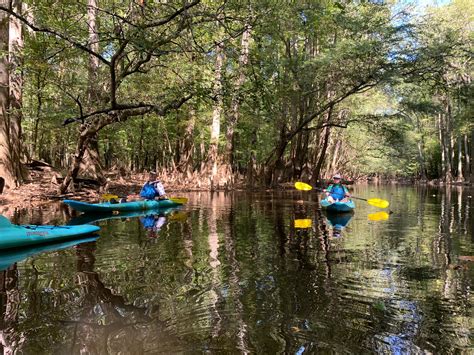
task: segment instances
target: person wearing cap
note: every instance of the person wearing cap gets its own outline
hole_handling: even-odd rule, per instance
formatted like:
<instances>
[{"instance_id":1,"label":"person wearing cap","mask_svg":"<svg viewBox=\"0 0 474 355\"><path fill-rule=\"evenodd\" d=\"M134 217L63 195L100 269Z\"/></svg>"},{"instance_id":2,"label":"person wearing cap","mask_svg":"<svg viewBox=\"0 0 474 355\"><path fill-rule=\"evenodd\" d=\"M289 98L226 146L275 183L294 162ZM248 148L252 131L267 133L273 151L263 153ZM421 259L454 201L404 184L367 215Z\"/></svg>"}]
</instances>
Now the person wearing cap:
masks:
<instances>
[{"instance_id":1,"label":"person wearing cap","mask_svg":"<svg viewBox=\"0 0 474 355\"><path fill-rule=\"evenodd\" d=\"M325 191L327 198L327 200L331 203L333 203L337 201L341 201L347 199L345 198L350 198L350 194L346 186L344 186L341 182L341 175L336 173L333 177L333 183L329 185Z\"/></svg>"},{"instance_id":2,"label":"person wearing cap","mask_svg":"<svg viewBox=\"0 0 474 355\"><path fill-rule=\"evenodd\" d=\"M150 171L148 181L144 185L140 193L140 196L145 199L150 200L157 199L161 200L168 199L163 185L159 179L157 179L157 175L155 171Z\"/></svg>"}]
</instances>

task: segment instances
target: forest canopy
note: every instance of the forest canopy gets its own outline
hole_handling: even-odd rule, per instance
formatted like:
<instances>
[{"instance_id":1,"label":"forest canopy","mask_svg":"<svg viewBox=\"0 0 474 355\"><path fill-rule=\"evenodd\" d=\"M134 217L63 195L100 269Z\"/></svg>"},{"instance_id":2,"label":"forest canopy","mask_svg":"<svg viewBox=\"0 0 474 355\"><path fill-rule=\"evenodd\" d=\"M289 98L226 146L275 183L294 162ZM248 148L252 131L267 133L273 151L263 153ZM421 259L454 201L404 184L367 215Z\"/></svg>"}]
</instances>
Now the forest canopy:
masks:
<instances>
[{"instance_id":1,"label":"forest canopy","mask_svg":"<svg viewBox=\"0 0 474 355\"><path fill-rule=\"evenodd\" d=\"M65 193L77 177L89 177L104 185L108 173L115 171L138 172L153 170L184 183L217 188L235 185L269 186L298 179L315 182L339 172L352 179L379 177L396 178L439 179L448 183L473 181L474 128L472 99L473 0L453 1L444 5L428 7L421 13L416 7L395 1L297 1L293 2L255 1L202 1L16 0L0 1L0 101L0 175L10 189L29 180L24 164L34 161L50 164L62 174L60 190Z\"/></svg>"}]
</instances>

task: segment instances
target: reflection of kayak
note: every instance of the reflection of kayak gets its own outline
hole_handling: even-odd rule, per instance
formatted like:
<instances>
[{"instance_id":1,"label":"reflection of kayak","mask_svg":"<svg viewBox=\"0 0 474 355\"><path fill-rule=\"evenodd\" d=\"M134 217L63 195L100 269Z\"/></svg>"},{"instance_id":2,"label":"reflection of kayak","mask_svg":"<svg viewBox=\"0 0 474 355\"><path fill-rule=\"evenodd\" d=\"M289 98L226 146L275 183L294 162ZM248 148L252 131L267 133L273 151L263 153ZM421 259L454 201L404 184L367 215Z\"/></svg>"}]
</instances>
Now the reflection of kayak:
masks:
<instances>
[{"instance_id":1,"label":"reflection of kayak","mask_svg":"<svg viewBox=\"0 0 474 355\"><path fill-rule=\"evenodd\" d=\"M21 226L12 224L9 220L2 216L0 216L0 249L4 249L22 247L44 243L52 243L80 237L91 234L100 230L99 227L91 225L72 226L30 225L25 225Z\"/></svg>"},{"instance_id":2,"label":"reflection of kayak","mask_svg":"<svg viewBox=\"0 0 474 355\"><path fill-rule=\"evenodd\" d=\"M353 215L354 214L350 212L340 213L328 213L330 212L326 213L326 217L333 228L338 229L342 229L347 226Z\"/></svg>"},{"instance_id":3,"label":"reflection of kayak","mask_svg":"<svg viewBox=\"0 0 474 355\"><path fill-rule=\"evenodd\" d=\"M75 245L90 242L97 240L97 237L90 237L88 238L78 239L64 242L30 247L18 249L6 250L0 252L0 271L7 269L11 265L33 255L38 254L43 252L47 252L59 250L66 249Z\"/></svg>"},{"instance_id":4,"label":"reflection of kayak","mask_svg":"<svg viewBox=\"0 0 474 355\"><path fill-rule=\"evenodd\" d=\"M98 215L90 214L83 214L79 216L72 218L68 223L68 225L79 225L93 223L100 221L112 219L119 219L137 217L145 216L150 215L162 214L166 215L181 208L181 205L176 207L166 208L162 208L153 210L139 211L135 211L121 212L117 214L112 214L112 211L108 214L102 214Z\"/></svg>"},{"instance_id":5,"label":"reflection of kayak","mask_svg":"<svg viewBox=\"0 0 474 355\"><path fill-rule=\"evenodd\" d=\"M180 206L182 204L169 200L142 200L119 203L112 203L108 202L100 203L90 203L72 200L64 200L63 202L68 205L72 208L78 211L83 212L93 212L104 213L116 211L118 212L127 211L135 211L148 210Z\"/></svg>"},{"instance_id":6,"label":"reflection of kayak","mask_svg":"<svg viewBox=\"0 0 474 355\"><path fill-rule=\"evenodd\" d=\"M330 212L349 212L354 210L355 209L355 205L353 201L351 200L350 200L346 202L337 202L331 203L326 199L324 199L320 201L320 206Z\"/></svg>"}]
</instances>

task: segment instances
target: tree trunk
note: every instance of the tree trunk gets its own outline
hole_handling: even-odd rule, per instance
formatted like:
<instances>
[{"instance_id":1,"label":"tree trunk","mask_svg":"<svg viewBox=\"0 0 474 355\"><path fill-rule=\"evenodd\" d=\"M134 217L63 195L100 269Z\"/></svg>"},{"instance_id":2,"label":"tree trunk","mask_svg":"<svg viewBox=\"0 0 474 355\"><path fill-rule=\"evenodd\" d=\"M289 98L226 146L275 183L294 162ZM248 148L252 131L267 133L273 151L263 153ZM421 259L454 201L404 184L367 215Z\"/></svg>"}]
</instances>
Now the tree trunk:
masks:
<instances>
[{"instance_id":1,"label":"tree trunk","mask_svg":"<svg viewBox=\"0 0 474 355\"><path fill-rule=\"evenodd\" d=\"M462 137L458 137L457 139L458 143L458 151L457 178L457 182L462 182L464 181L463 170L463 153L462 155L463 150Z\"/></svg>"},{"instance_id":2,"label":"tree trunk","mask_svg":"<svg viewBox=\"0 0 474 355\"><path fill-rule=\"evenodd\" d=\"M276 144L276 146L270 158L266 161L265 165L267 169L265 175L266 180L265 183L270 186L275 186L279 182L280 178L280 171L283 167L283 163L282 159L286 149L288 142L286 126L284 124L280 129L280 133L279 140Z\"/></svg>"},{"instance_id":3,"label":"tree trunk","mask_svg":"<svg viewBox=\"0 0 474 355\"><path fill-rule=\"evenodd\" d=\"M0 175L4 180L6 189L17 187L26 177L21 162L21 112L22 90L22 74L20 69L21 63L21 53L23 44L21 24L17 19L9 16L4 12L0 12L0 51L9 54L0 56ZM13 1L12 6L19 11L21 10L21 1Z\"/></svg>"},{"instance_id":4,"label":"tree trunk","mask_svg":"<svg viewBox=\"0 0 474 355\"><path fill-rule=\"evenodd\" d=\"M248 186L252 188L254 187L256 180L257 171L256 152L256 147L258 139L257 138L257 128L254 128L252 132L251 145L250 157L247 166L247 178Z\"/></svg>"},{"instance_id":5,"label":"tree trunk","mask_svg":"<svg viewBox=\"0 0 474 355\"><path fill-rule=\"evenodd\" d=\"M336 170L336 166L339 154L339 152L341 145L341 139L338 138L336 141L332 155L333 157L329 166L329 167L328 171L332 172Z\"/></svg>"},{"instance_id":6,"label":"tree trunk","mask_svg":"<svg viewBox=\"0 0 474 355\"><path fill-rule=\"evenodd\" d=\"M452 170L453 166L453 158L452 135L452 124L451 105L448 98L446 98L445 120L445 128L444 133L445 149L446 163L447 161L445 179L446 183L451 184L453 180L453 174Z\"/></svg>"},{"instance_id":7,"label":"tree trunk","mask_svg":"<svg viewBox=\"0 0 474 355\"><path fill-rule=\"evenodd\" d=\"M470 180L471 174L472 172L470 171L471 167L471 157L469 149L469 142L468 135L464 133L463 137L464 149L465 154L464 157L464 175L465 181L469 182Z\"/></svg>"},{"instance_id":8,"label":"tree trunk","mask_svg":"<svg viewBox=\"0 0 474 355\"><path fill-rule=\"evenodd\" d=\"M311 181L313 184L320 180L321 171L326 155L327 148L329 143L330 133L330 128L331 127L327 126L325 128L325 132L324 136L323 145L320 152L319 157L312 175ZM331 106L328 111L325 122L329 123L331 119L333 108L333 106Z\"/></svg>"},{"instance_id":9,"label":"tree trunk","mask_svg":"<svg viewBox=\"0 0 474 355\"><path fill-rule=\"evenodd\" d=\"M419 135L420 135L420 139L417 144L418 152L418 157L420 168L420 179L424 182L427 178L427 173L425 160L424 153L425 146L424 141L424 137L420 120L418 116L419 115L415 115L416 128Z\"/></svg>"},{"instance_id":10,"label":"tree trunk","mask_svg":"<svg viewBox=\"0 0 474 355\"><path fill-rule=\"evenodd\" d=\"M37 158L39 157L38 141L39 131L39 127L42 115L43 103L43 99L42 92L44 85L44 81L41 77L41 71L36 76L36 98L37 102L36 107L36 115L34 123L34 127L32 137L33 145L30 154L32 157Z\"/></svg>"},{"instance_id":11,"label":"tree trunk","mask_svg":"<svg viewBox=\"0 0 474 355\"><path fill-rule=\"evenodd\" d=\"M444 180L446 172L446 161L445 152L444 141L443 136L444 138L443 132L444 128L443 121L443 116L440 112L438 115L438 131L441 154L441 178Z\"/></svg>"},{"instance_id":12,"label":"tree trunk","mask_svg":"<svg viewBox=\"0 0 474 355\"><path fill-rule=\"evenodd\" d=\"M85 152L90 143L90 140L94 138L97 134L97 130L91 126L87 127L81 127L81 129L74 156L73 161L70 168L60 187L60 193L64 194L68 190L69 186L74 180L77 176L81 167L83 160Z\"/></svg>"},{"instance_id":13,"label":"tree trunk","mask_svg":"<svg viewBox=\"0 0 474 355\"><path fill-rule=\"evenodd\" d=\"M189 112L189 117L184 131L184 135L179 146L179 151L178 170L182 173L188 175L192 173L193 167L193 158L194 140L193 138L196 119L196 111L193 105Z\"/></svg>"},{"instance_id":14,"label":"tree trunk","mask_svg":"<svg viewBox=\"0 0 474 355\"><path fill-rule=\"evenodd\" d=\"M246 77L245 68L248 63L249 53L249 44L251 36L251 24L246 24L245 30L242 35L241 44L241 51L239 59L238 75L237 75L234 86L234 90L231 102L231 112L227 123L226 140L226 145L224 159L225 170L226 170L228 174L232 174L234 167L234 151L235 131L235 127L238 121L240 113L240 106L242 98L241 89Z\"/></svg>"},{"instance_id":15,"label":"tree trunk","mask_svg":"<svg viewBox=\"0 0 474 355\"><path fill-rule=\"evenodd\" d=\"M87 21L89 37L88 46L89 49L96 53L100 52L99 51L99 38L97 30L96 20L97 14L97 0L88 0L87 11ZM88 74L88 82L87 99L89 107L93 107L96 100L98 100L97 90L96 88L98 77L99 59L93 55L89 55Z\"/></svg>"},{"instance_id":16,"label":"tree trunk","mask_svg":"<svg viewBox=\"0 0 474 355\"><path fill-rule=\"evenodd\" d=\"M83 162L80 166L80 170L82 175L98 180L101 185L106 183L103 173L103 167L100 159L99 146L98 141L100 140L97 133L89 138L83 158ZM97 89L99 63L99 59L93 55L89 55L88 74L87 107L91 109L96 106L99 99ZM89 35L88 48L95 52L99 52L99 37L97 31L96 19L97 15L97 0L88 0L87 13L87 23Z\"/></svg>"},{"instance_id":17,"label":"tree trunk","mask_svg":"<svg viewBox=\"0 0 474 355\"><path fill-rule=\"evenodd\" d=\"M474 128L471 132L471 136L470 143L471 141L470 148L470 181L473 185L474 183ZM474 218L473 219L474 221Z\"/></svg>"},{"instance_id":18,"label":"tree trunk","mask_svg":"<svg viewBox=\"0 0 474 355\"><path fill-rule=\"evenodd\" d=\"M216 45L216 55L214 75L214 93L215 99L212 118L210 144L208 152L207 163L207 171L210 172L210 180L211 190L214 189L215 182L215 178L217 174L218 160L218 148L220 132L220 125L223 106L223 94L222 75L222 71L224 60L224 50L222 42Z\"/></svg>"}]
</instances>

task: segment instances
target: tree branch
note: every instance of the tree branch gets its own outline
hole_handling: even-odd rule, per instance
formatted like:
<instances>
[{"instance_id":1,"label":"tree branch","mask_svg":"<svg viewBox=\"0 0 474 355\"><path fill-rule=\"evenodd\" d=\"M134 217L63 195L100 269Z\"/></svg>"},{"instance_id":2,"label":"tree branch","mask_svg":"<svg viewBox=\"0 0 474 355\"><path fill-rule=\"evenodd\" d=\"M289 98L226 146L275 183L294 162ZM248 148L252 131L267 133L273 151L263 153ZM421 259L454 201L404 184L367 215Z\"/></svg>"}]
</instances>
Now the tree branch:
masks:
<instances>
[{"instance_id":1,"label":"tree branch","mask_svg":"<svg viewBox=\"0 0 474 355\"><path fill-rule=\"evenodd\" d=\"M184 6L180 9L175 11L174 13L163 19L158 21L149 23L144 25L144 28L148 28L161 26L166 24L170 22L175 18L184 12L191 8L200 3L200 0L196 0Z\"/></svg>"},{"instance_id":2,"label":"tree branch","mask_svg":"<svg viewBox=\"0 0 474 355\"><path fill-rule=\"evenodd\" d=\"M157 105L143 103L133 104L124 104L99 110L86 114L64 120L63 126L75 122L84 122L86 119L101 115L108 115L110 119L104 120L105 124L101 128L111 123L125 120L127 117L142 115L153 112L161 116L162 116L174 109L177 109L194 96L191 93L179 99L174 100L165 106L164 107Z\"/></svg>"},{"instance_id":3,"label":"tree branch","mask_svg":"<svg viewBox=\"0 0 474 355\"><path fill-rule=\"evenodd\" d=\"M75 47L97 58L106 65L110 65L110 62L105 59L104 57L88 48L87 45L84 45L69 37L63 34L48 28L41 28L35 25L31 22L25 17L17 13L10 8L0 5L0 10L5 12L16 18L35 32L40 32L49 34L57 37L69 43Z\"/></svg>"}]
</instances>

